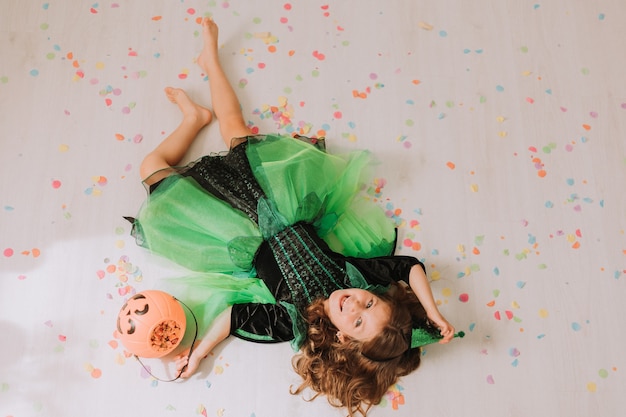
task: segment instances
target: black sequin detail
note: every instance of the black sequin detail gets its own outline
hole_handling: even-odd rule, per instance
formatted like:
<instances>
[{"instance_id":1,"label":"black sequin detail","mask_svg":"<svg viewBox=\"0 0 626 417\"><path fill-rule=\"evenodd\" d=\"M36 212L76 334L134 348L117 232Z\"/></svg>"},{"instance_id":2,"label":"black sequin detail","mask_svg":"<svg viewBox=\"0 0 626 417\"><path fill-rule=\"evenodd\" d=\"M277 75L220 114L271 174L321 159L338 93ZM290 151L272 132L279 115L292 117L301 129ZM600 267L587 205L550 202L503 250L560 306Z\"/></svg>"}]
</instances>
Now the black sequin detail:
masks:
<instances>
[{"instance_id":1,"label":"black sequin detail","mask_svg":"<svg viewBox=\"0 0 626 417\"><path fill-rule=\"evenodd\" d=\"M259 199L266 196L253 175L246 154L248 142L244 142L232 149L226 155L213 155L205 156L183 168L179 169L180 174L194 178L200 186L218 198L228 203L233 207L243 212L254 222L258 223L257 205Z\"/></svg>"},{"instance_id":2,"label":"black sequin detail","mask_svg":"<svg viewBox=\"0 0 626 417\"><path fill-rule=\"evenodd\" d=\"M309 229L299 223L285 229L268 240L276 262L289 289L293 304L301 310L305 309L311 302L318 298L328 298L334 290L347 288L345 263L342 267L328 256L309 233Z\"/></svg>"}]
</instances>

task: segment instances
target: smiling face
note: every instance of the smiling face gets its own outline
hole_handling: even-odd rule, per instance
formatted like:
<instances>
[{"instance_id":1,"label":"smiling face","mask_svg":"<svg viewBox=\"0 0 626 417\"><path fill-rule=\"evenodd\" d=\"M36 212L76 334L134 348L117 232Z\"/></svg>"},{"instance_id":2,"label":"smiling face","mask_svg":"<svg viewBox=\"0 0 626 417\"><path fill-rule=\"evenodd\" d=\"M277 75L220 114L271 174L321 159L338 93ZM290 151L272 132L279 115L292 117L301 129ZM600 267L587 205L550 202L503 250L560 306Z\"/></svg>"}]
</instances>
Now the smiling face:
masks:
<instances>
[{"instance_id":1,"label":"smiling face","mask_svg":"<svg viewBox=\"0 0 626 417\"><path fill-rule=\"evenodd\" d=\"M377 335L385 326L390 321L391 310L388 304L371 292L360 289L353 288L349 289L336 290L324 302L324 309L331 322L339 329L338 338L343 342L346 336L350 338L362 341L368 341Z\"/></svg>"}]
</instances>

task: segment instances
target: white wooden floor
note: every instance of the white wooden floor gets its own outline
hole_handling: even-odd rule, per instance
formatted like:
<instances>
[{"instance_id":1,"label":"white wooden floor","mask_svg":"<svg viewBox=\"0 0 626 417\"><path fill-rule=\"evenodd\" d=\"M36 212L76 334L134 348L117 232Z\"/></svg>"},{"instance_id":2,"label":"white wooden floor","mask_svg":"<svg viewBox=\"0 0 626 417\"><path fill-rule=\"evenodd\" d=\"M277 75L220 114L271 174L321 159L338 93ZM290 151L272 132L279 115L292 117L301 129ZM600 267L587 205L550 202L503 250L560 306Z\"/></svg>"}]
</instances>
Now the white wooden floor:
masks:
<instances>
[{"instance_id":1,"label":"white wooden floor","mask_svg":"<svg viewBox=\"0 0 626 417\"><path fill-rule=\"evenodd\" d=\"M160 383L149 377L113 338L115 317L129 288L150 289L174 272L135 246L122 215L134 215L145 195L138 178L139 161L179 122L178 110L161 93L165 85L184 87L194 99L210 106L206 80L194 61L200 49L198 18L210 13L221 26L222 60L240 96L246 118L263 132L326 134L332 150L371 148L382 162L370 191L399 223L400 253L418 256L425 261L441 310L467 338L426 350L422 367L393 387L371 416L530 416L609 417L621 415L626 404L626 191L626 4L621 0L325 1L172 0L168 1L0 0L0 320L0 416L342 416L320 399L310 404L288 393L297 378L290 368L291 351L288 345L260 346L232 339L205 362L200 374L184 383ZM203 132L189 159L221 149L216 125ZM149 362L155 374L168 374L159 362Z\"/></svg>"}]
</instances>

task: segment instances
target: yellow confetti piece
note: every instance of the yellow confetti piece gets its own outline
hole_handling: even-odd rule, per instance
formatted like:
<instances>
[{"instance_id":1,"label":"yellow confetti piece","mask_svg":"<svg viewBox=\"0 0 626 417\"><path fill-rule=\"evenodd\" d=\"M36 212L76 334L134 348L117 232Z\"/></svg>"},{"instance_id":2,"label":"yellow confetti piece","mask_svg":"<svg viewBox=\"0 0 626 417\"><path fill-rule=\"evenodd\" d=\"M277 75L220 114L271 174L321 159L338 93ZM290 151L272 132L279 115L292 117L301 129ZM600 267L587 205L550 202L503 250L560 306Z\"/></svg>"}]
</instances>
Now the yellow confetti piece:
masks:
<instances>
[{"instance_id":1,"label":"yellow confetti piece","mask_svg":"<svg viewBox=\"0 0 626 417\"><path fill-rule=\"evenodd\" d=\"M432 281L437 281L441 279L441 275L439 271L432 271L430 275Z\"/></svg>"},{"instance_id":2,"label":"yellow confetti piece","mask_svg":"<svg viewBox=\"0 0 626 417\"><path fill-rule=\"evenodd\" d=\"M85 363L83 367L85 371L90 373L95 369L92 364L88 363Z\"/></svg>"},{"instance_id":3,"label":"yellow confetti piece","mask_svg":"<svg viewBox=\"0 0 626 417\"><path fill-rule=\"evenodd\" d=\"M499 133L498 131L498 135L503 138L508 136L508 132L504 131L500 131Z\"/></svg>"},{"instance_id":4,"label":"yellow confetti piece","mask_svg":"<svg viewBox=\"0 0 626 417\"><path fill-rule=\"evenodd\" d=\"M446 297L450 297L452 294L452 290L449 288L443 288L442 291L442 296Z\"/></svg>"},{"instance_id":5,"label":"yellow confetti piece","mask_svg":"<svg viewBox=\"0 0 626 417\"><path fill-rule=\"evenodd\" d=\"M568 234L567 237L567 241L570 243L572 243L576 241L576 236L573 234Z\"/></svg>"},{"instance_id":6,"label":"yellow confetti piece","mask_svg":"<svg viewBox=\"0 0 626 417\"><path fill-rule=\"evenodd\" d=\"M497 122L502 123L505 121L505 117L503 116L499 116L496 118Z\"/></svg>"},{"instance_id":7,"label":"yellow confetti piece","mask_svg":"<svg viewBox=\"0 0 626 417\"><path fill-rule=\"evenodd\" d=\"M118 240L115 242L115 246L119 249L121 249L125 247L125 242L122 240Z\"/></svg>"},{"instance_id":8,"label":"yellow confetti piece","mask_svg":"<svg viewBox=\"0 0 626 417\"><path fill-rule=\"evenodd\" d=\"M519 309L520 307L520 306L516 301L512 301L511 303L511 307L515 309Z\"/></svg>"},{"instance_id":9,"label":"yellow confetti piece","mask_svg":"<svg viewBox=\"0 0 626 417\"><path fill-rule=\"evenodd\" d=\"M521 73L523 74L521 75L525 76L529 76L533 73L530 71L525 71Z\"/></svg>"},{"instance_id":10,"label":"yellow confetti piece","mask_svg":"<svg viewBox=\"0 0 626 417\"><path fill-rule=\"evenodd\" d=\"M105 68L105 64L102 62L97 62L95 65L96 69L100 70Z\"/></svg>"},{"instance_id":11,"label":"yellow confetti piece","mask_svg":"<svg viewBox=\"0 0 626 417\"><path fill-rule=\"evenodd\" d=\"M220 375L224 373L224 368L222 366L218 365L216 365L214 369L214 373L217 375Z\"/></svg>"},{"instance_id":12,"label":"yellow confetti piece","mask_svg":"<svg viewBox=\"0 0 626 417\"><path fill-rule=\"evenodd\" d=\"M433 30L434 27L432 25L425 22L420 21L418 24L418 25L420 28L428 31Z\"/></svg>"},{"instance_id":13,"label":"yellow confetti piece","mask_svg":"<svg viewBox=\"0 0 626 417\"><path fill-rule=\"evenodd\" d=\"M593 382L589 382L586 387L588 391L593 393L597 391L597 387L596 383Z\"/></svg>"},{"instance_id":14,"label":"yellow confetti piece","mask_svg":"<svg viewBox=\"0 0 626 417\"><path fill-rule=\"evenodd\" d=\"M478 192L478 185L476 184L471 184L470 188L472 192Z\"/></svg>"},{"instance_id":15,"label":"yellow confetti piece","mask_svg":"<svg viewBox=\"0 0 626 417\"><path fill-rule=\"evenodd\" d=\"M217 416L219 417L223 417L224 413L225 413L225 409L221 408L217 410Z\"/></svg>"},{"instance_id":16,"label":"yellow confetti piece","mask_svg":"<svg viewBox=\"0 0 626 417\"><path fill-rule=\"evenodd\" d=\"M64 152L62 153L69 151L69 146L66 144L60 144L58 148L60 152Z\"/></svg>"},{"instance_id":17,"label":"yellow confetti piece","mask_svg":"<svg viewBox=\"0 0 626 417\"><path fill-rule=\"evenodd\" d=\"M545 309L540 309L538 313L540 318L547 318L549 315L548 311Z\"/></svg>"}]
</instances>

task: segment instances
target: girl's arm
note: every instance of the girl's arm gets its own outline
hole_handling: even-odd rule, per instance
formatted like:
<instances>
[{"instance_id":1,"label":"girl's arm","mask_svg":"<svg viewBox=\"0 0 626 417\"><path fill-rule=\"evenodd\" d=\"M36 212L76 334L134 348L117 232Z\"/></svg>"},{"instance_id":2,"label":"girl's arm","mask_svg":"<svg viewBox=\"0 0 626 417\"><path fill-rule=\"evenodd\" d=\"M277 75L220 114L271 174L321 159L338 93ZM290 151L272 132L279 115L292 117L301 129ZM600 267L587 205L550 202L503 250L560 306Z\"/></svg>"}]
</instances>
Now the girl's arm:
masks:
<instances>
[{"instance_id":1,"label":"girl's arm","mask_svg":"<svg viewBox=\"0 0 626 417\"><path fill-rule=\"evenodd\" d=\"M432 291L425 273L421 265L417 264L411 268L409 276L409 283L410 287L416 295L427 313L428 318L438 326L443 337L439 343L447 343L454 337L454 327L443 317L439 311L433 296Z\"/></svg>"},{"instance_id":2,"label":"girl's arm","mask_svg":"<svg viewBox=\"0 0 626 417\"><path fill-rule=\"evenodd\" d=\"M185 370L180 377L187 378L194 374L198 368L202 360L221 342L229 336L231 323L230 320L232 307L228 307L215 319L207 333L199 342L193 350L191 355L188 359L188 354L189 350L177 356L176 361L177 372L179 372L186 366Z\"/></svg>"}]
</instances>

